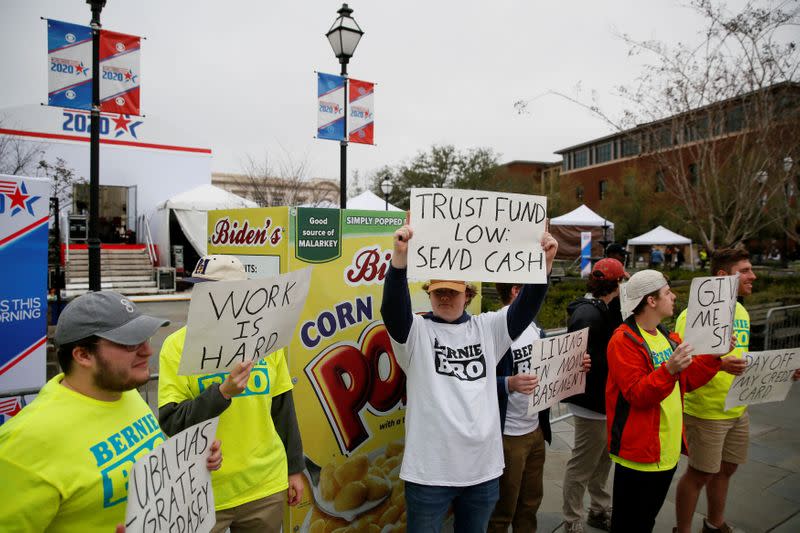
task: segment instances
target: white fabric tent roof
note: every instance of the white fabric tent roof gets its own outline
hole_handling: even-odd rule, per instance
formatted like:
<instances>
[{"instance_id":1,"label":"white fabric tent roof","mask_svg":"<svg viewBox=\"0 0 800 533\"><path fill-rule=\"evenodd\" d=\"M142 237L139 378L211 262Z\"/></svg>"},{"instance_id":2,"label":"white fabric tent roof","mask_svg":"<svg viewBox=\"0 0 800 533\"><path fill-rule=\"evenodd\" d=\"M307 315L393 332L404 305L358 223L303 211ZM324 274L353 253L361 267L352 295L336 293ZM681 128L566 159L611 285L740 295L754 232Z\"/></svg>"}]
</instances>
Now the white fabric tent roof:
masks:
<instances>
[{"instance_id":1,"label":"white fabric tent roof","mask_svg":"<svg viewBox=\"0 0 800 533\"><path fill-rule=\"evenodd\" d=\"M678 234L662 226L659 226L635 238L628 240L627 245L680 245L685 244L687 245L692 243L691 239Z\"/></svg>"},{"instance_id":2,"label":"white fabric tent roof","mask_svg":"<svg viewBox=\"0 0 800 533\"><path fill-rule=\"evenodd\" d=\"M173 211L186 237L200 256L207 255L207 212L211 210L243 208L248 207L258 207L258 204L210 184L205 184L184 192L180 193L159 205L158 209L168 214L169 210ZM159 253L168 253L168 246L166 250L161 249Z\"/></svg>"},{"instance_id":3,"label":"white fabric tent roof","mask_svg":"<svg viewBox=\"0 0 800 533\"><path fill-rule=\"evenodd\" d=\"M350 209L378 210L385 210L386 206L385 200L379 197L372 192L368 190L354 197L347 200L347 208ZM387 208L391 211L403 211L400 209L390 203Z\"/></svg>"},{"instance_id":4,"label":"white fabric tent roof","mask_svg":"<svg viewBox=\"0 0 800 533\"><path fill-rule=\"evenodd\" d=\"M184 192L178 194L159 205L159 209L171 208L174 209L207 211L217 209L227 209L247 207L259 207L256 203L220 188L210 184L204 184Z\"/></svg>"},{"instance_id":5,"label":"white fabric tent roof","mask_svg":"<svg viewBox=\"0 0 800 533\"><path fill-rule=\"evenodd\" d=\"M614 228L614 223L609 220L605 219L593 211L583 203L575 209L561 216L550 219L550 225L577 226L602 226L606 223L609 228Z\"/></svg>"}]
</instances>

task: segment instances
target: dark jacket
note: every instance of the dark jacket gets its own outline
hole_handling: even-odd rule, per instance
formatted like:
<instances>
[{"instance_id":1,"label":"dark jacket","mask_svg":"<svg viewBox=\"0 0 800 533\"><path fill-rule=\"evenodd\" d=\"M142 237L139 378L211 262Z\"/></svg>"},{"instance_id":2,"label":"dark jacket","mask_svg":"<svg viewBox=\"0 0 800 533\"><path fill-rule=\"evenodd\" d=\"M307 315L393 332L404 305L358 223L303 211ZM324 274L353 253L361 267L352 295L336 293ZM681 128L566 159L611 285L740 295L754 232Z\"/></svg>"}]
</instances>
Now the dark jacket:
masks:
<instances>
[{"instance_id":1,"label":"dark jacket","mask_svg":"<svg viewBox=\"0 0 800 533\"><path fill-rule=\"evenodd\" d=\"M504 428L508 404L508 393L506 385L506 378L513 375L513 359L510 348L504 355L498 363L496 368L497 380L497 387L498 399L501 423L501 432ZM546 441L551 444L552 436L549 415L551 410L548 408L538 413L539 425ZM541 339L545 337L544 331L540 330Z\"/></svg>"},{"instance_id":2,"label":"dark jacket","mask_svg":"<svg viewBox=\"0 0 800 533\"><path fill-rule=\"evenodd\" d=\"M583 297L569 304L567 310L569 315L568 324L568 331L572 332L588 327L589 331L587 350L591 357L591 369L586 376L586 387L585 392L565 399L564 401L586 408L601 414L606 414L606 382L608 373L607 352L608 343L614 331L622 321L619 311L614 312L606 303L599 299ZM619 300L615 298L612 302Z\"/></svg>"}]
</instances>

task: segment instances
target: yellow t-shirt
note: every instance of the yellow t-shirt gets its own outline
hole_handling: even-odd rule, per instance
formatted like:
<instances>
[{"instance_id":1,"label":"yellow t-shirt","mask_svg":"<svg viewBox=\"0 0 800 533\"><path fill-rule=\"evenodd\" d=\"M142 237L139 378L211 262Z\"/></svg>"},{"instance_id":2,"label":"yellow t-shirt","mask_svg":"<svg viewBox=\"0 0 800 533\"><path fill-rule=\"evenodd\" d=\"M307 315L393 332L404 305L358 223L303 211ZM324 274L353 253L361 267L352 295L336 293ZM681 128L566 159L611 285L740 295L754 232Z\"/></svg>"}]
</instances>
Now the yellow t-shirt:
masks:
<instances>
[{"instance_id":1,"label":"yellow t-shirt","mask_svg":"<svg viewBox=\"0 0 800 533\"><path fill-rule=\"evenodd\" d=\"M691 392L686 393L684 399L684 411L689 415L700 418L714 420L738 418L745 412L747 406L738 406L725 411L725 400L735 376L724 371L718 371L714 377L703 386ZM742 358L749 349L750 327L749 313L741 303L737 302L734 317L734 334L736 338L736 348L723 357L737 357ZM676 322L676 331L682 336L685 329L686 311L684 310L679 316Z\"/></svg>"},{"instance_id":2,"label":"yellow t-shirt","mask_svg":"<svg viewBox=\"0 0 800 533\"><path fill-rule=\"evenodd\" d=\"M153 413L136 390L124 392L119 400L111 402L97 400L78 393L61 385L62 373L47 382L34 401L0 428L0 531L5 533L42 531L55 532L108 533L125 520L128 473L137 458L148 453L166 439Z\"/></svg>"},{"instance_id":3,"label":"yellow t-shirt","mask_svg":"<svg viewBox=\"0 0 800 533\"><path fill-rule=\"evenodd\" d=\"M222 443L223 463L221 468L211 474L216 506L217 510L227 509L271 495L288 488L288 470L285 448L275 429L271 416L272 398L292 389L292 382L288 370L284 350L278 350L265 357L254 366L245 391L232 399L231 405L221 414L216 436ZM185 327L172 334L164 341L160 355L159 386L159 407L169 403L179 403L195 398L212 384L223 382L228 373L188 376L178 376L177 372L186 336Z\"/></svg>"},{"instance_id":4,"label":"yellow t-shirt","mask_svg":"<svg viewBox=\"0 0 800 533\"><path fill-rule=\"evenodd\" d=\"M653 463L640 463L627 460L612 454L611 457L613 461L621 465L635 470L649 472L670 470L676 466L680 458L683 422L679 384L676 382L672 392L660 404L659 440L660 444L660 461ZM667 338L660 331L653 335L639 327L639 331L651 351L654 367L657 368L669 359L673 351Z\"/></svg>"}]
</instances>

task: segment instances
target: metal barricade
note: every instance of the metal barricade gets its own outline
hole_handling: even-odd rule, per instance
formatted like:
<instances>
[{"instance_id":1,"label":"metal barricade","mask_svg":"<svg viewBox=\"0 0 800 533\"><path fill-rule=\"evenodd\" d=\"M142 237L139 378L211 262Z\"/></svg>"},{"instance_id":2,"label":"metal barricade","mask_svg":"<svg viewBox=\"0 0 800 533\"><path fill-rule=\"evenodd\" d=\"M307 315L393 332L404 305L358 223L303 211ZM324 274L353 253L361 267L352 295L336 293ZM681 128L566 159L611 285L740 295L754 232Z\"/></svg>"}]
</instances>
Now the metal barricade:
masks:
<instances>
[{"instance_id":1,"label":"metal barricade","mask_svg":"<svg viewBox=\"0 0 800 533\"><path fill-rule=\"evenodd\" d=\"M795 348L800 346L800 305L791 305L789 306L776 307L768 310L766 317L764 348L766 350L771 350L789 348Z\"/></svg>"}]
</instances>

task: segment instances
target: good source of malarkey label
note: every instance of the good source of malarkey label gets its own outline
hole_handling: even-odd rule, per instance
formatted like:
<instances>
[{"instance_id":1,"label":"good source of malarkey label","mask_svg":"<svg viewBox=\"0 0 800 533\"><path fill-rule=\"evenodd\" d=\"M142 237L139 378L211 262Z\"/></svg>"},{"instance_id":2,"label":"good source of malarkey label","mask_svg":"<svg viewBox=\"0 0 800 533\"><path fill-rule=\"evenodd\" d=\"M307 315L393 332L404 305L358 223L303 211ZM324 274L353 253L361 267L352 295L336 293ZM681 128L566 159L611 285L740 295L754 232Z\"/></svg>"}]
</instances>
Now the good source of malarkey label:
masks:
<instances>
[{"instance_id":1,"label":"good source of malarkey label","mask_svg":"<svg viewBox=\"0 0 800 533\"><path fill-rule=\"evenodd\" d=\"M585 377L582 367L582 361L587 348L588 340L588 327L577 331L538 340L530 344L531 358L529 373L539 377L539 383L529 398L528 409L528 416L541 411L553 405L562 399L584 392L586 384Z\"/></svg>"},{"instance_id":2,"label":"good source of malarkey label","mask_svg":"<svg viewBox=\"0 0 800 533\"><path fill-rule=\"evenodd\" d=\"M257 361L290 342L307 297L310 284L311 267L270 278L241 281L200 283L194 287L188 315L186 340L179 367L179 375L191 375L213 373L230 370L236 363Z\"/></svg>"},{"instance_id":3,"label":"good source of malarkey label","mask_svg":"<svg viewBox=\"0 0 800 533\"><path fill-rule=\"evenodd\" d=\"M791 378L794 371L800 367L800 348L745 353L747 366L743 374L735 377L728 392L725 404L726 411L735 406L784 401L793 383Z\"/></svg>"},{"instance_id":4,"label":"good source of malarkey label","mask_svg":"<svg viewBox=\"0 0 800 533\"><path fill-rule=\"evenodd\" d=\"M128 501L126 511L125 525L127 533L150 532L193 532L204 533L210 531L215 524L215 506L210 474L205 463L215 436L219 419L214 418L190 427L170 438L150 453L139 458L132 468L128 484Z\"/></svg>"},{"instance_id":5,"label":"good source of malarkey label","mask_svg":"<svg viewBox=\"0 0 800 533\"><path fill-rule=\"evenodd\" d=\"M739 282L739 274L731 276L723 276L701 277L694 278L691 283L684 333L684 341L692 345L696 354L727 354L730 350L730 341L733 330L733 326Z\"/></svg>"},{"instance_id":6,"label":"good source of malarkey label","mask_svg":"<svg viewBox=\"0 0 800 533\"><path fill-rule=\"evenodd\" d=\"M448 279L470 281L490 281L512 283L544 283L546 279L546 263L540 240L545 229L546 197L481 191L442 189L412 189L410 195L411 223L415 236L409 241L408 276L412 279Z\"/></svg>"}]
</instances>

